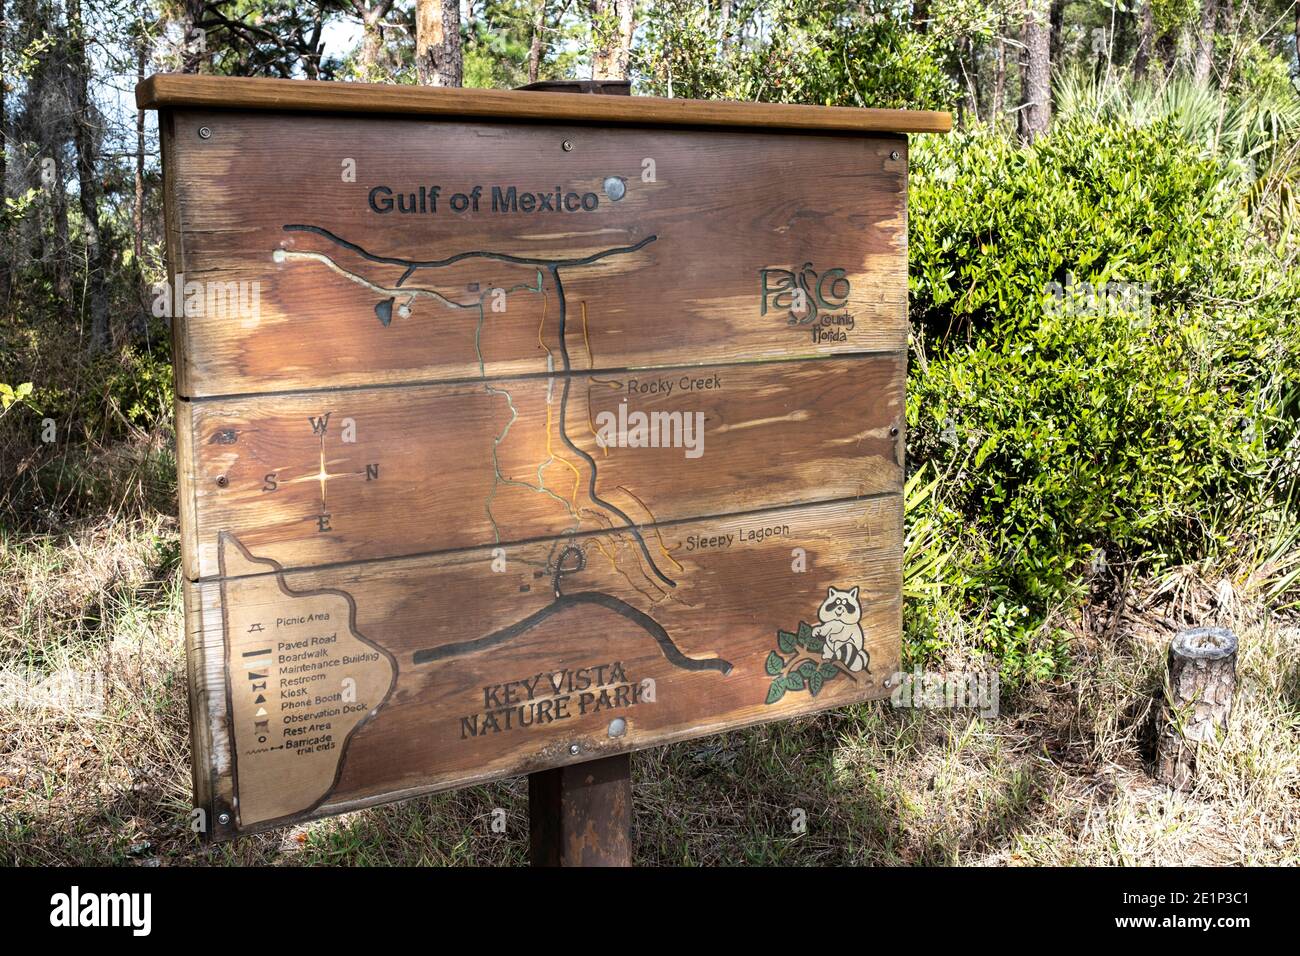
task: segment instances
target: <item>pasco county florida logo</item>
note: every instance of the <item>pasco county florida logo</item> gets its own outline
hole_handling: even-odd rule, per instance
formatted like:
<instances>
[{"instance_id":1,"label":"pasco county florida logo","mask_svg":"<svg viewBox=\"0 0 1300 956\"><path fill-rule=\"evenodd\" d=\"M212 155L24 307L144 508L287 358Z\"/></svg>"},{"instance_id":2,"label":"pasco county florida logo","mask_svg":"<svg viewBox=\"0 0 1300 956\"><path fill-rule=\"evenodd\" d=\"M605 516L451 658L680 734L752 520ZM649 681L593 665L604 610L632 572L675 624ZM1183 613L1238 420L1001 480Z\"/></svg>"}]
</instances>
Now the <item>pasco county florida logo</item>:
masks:
<instances>
[{"instance_id":1,"label":"pasco county florida logo","mask_svg":"<svg viewBox=\"0 0 1300 956\"><path fill-rule=\"evenodd\" d=\"M848 302L852 286L844 268L833 268L818 272L810 261L795 269L766 267L759 270L761 304L760 315L765 316L770 312L784 315L788 326L809 330L814 343L847 341L847 333L854 328L855 322L853 315L843 310Z\"/></svg>"}]
</instances>

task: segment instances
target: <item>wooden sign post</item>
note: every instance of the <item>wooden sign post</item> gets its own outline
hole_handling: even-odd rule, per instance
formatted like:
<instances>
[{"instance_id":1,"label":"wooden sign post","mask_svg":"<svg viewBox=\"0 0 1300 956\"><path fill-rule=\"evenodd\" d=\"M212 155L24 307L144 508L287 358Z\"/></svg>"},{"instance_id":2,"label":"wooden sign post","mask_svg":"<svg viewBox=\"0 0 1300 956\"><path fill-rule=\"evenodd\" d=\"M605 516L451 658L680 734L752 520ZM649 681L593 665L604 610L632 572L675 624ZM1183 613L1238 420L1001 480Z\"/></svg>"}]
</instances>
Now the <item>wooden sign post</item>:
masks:
<instances>
[{"instance_id":1,"label":"wooden sign post","mask_svg":"<svg viewBox=\"0 0 1300 956\"><path fill-rule=\"evenodd\" d=\"M623 754L529 774L530 856L533 866L629 866L631 861L632 785L629 754Z\"/></svg>"},{"instance_id":2,"label":"wooden sign post","mask_svg":"<svg viewBox=\"0 0 1300 956\"><path fill-rule=\"evenodd\" d=\"M656 745L884 696L900 655L906 302L906 132L947 130L946 114L162 75L137 88L138 104L161 111L170 285L156 305L173 317L177 390L176 429L196 800L217 839L510 775L547 771L531 788L541 803L580 793L629 815L630 799L593 761ZM585 859L580 836L561 833L559 862Z\"/></svg>"}]
</instances>

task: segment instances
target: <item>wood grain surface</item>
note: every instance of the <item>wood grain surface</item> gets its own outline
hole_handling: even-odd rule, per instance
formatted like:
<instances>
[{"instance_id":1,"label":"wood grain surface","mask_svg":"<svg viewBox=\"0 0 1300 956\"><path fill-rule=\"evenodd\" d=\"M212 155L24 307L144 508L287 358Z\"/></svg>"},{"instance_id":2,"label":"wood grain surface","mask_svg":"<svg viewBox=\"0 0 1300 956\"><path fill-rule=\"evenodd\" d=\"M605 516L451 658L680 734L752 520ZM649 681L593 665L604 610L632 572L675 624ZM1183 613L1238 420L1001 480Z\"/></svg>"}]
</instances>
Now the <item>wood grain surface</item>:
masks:
<instances>
[{"instance_id":1,"label":"wood grain surface","mask_svg":"<svg viewBox=\"0 0 1300 956\"><path fill-rule=\"evenodd\" d=\"M290 123L272 114L180 112L170 119L171 195L179 222L171 301L178 328L178 393L184 397L451 380L578 370L706 364L903 349L906 341L906 142L900 138L556 127L307 116ZM452 210L457 194L469 202L478 187L478 209ZM803 308L791 309L794 286L803 283ZM524 194L532 196L533 212L519 205ZM416 212L399 212L404 196ZM652 161L654 182L642 180Z\"/></svg>"},{"instance_id":2,"label":"wood grain surface","mask_svg":"<svg viewBox=\"0 0 1300 956\"><path fill-rule=\"evenodd\" d=\"M948 132L951 128L951 114L944 112L673 99L637 96L624 98L615 106L591 97L562 93L473 89L438 89L416 86L162 74L144 79L135 90L139 109L198 107L230 109L377 114L388 113L434 117L474 117L548 122L592 122L604 125L622 124L789 129L853 132Z\"/></svg>"},{"instance_id":3,"label":"wood grain surface","mask_svg":"<svg viewBox=\"0 0 1300 956\"><path fill-rule=\"evenodd\" d=\"M897 670L901 620L901 500L887 497L779 510L730 518L662 524L646 533L679 547L671 588L649 573L630 532L602 532L505 547L503 565L490 548L286 573L225 537L226 579L186 585L190 644L206 709L202 753L216 756L202 790L215 816L231 811L236 819L217 836L614 753L887 695L886 679ZM856 671L829 654L814 635L830 593L854 595L867 661ZM350 704L338 699L350 678L356 694Z\"/></svg>"},{"instance_id":4,"label":"wood grain surface","mask_svg":"<svg viewBox=\"0 0 1300 956\"><path fill-rule=\"evenodd\" d=\"M385 389L340 390L177 403L185 490L181 525L198 546L187 550L187 575L194 579L218 574L218 537L228 531L256 553L290 568L527 540L572 532L730 513L889 492L900 488L904 366L901 354L823 360L550 377Z\"/></svg>"}]
</instances>

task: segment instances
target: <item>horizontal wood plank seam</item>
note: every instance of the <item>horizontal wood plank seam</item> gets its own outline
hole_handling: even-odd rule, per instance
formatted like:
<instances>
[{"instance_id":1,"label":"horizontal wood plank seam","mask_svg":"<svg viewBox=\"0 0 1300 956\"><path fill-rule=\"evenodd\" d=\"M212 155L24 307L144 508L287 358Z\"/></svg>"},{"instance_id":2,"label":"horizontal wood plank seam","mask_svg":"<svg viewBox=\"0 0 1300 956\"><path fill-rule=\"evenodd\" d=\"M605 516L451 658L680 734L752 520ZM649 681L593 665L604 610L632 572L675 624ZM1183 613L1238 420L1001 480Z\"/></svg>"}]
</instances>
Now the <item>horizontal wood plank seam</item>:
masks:
<instances>
[{"instance_id":1,"label":"horizontal wood plank seam","mask_svg":"<svg viewBox=\"0 0 1300 956\"><path fill-rule=\"evenodd\" d=\"M655 366L615 366L580 369L531 372L511 375L473 376L442 379L418 379L410 381L328 386L306 389L301 388L194 396L177 396L183 400L195 404L251 400L267 398L309 396L338 392L351 392L500 383L613 375L642 374L661 372L745 368L754 366L828 361L842 359L865 359L907 355L907 347L887 349L870 349L820 354L803 355Z\"/></svg>"},{"instance_id":2,"label":"horizontal wood plank seam","mask_svg":"<svg viewBox=\"0 0 1300 956\"><path fill-rule=\"evenodd\" d=\"M230 576L206 575L190 580L191 584L202 585L263 577L277 574L312 573L400 561L408 561L462 554L502 547L522 547L564 538L583 539L599 535L630 533L630 529L625 527L607 527L575 532L570 535L545 535L453 548L332 562L315 565L283 565L275 570ZM869 502L901 497L901 490L892 490L868 494L809 500L768 506L763 508L685 517L656 522L637 523L635 527L641 530L670 528L676 526L735 518L740 518L859 502Z\"/></svg>"}]
</instances>

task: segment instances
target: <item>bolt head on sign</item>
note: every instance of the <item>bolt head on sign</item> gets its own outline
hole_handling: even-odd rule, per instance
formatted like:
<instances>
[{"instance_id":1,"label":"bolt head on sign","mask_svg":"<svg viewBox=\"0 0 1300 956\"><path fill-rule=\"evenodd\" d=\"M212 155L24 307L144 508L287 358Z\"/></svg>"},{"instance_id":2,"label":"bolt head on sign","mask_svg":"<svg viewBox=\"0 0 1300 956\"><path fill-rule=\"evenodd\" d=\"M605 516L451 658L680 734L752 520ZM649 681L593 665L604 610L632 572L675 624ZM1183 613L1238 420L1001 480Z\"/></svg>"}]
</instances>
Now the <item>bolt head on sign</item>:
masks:
<instances>
[{"instance_id":1,"label":"bolt head on sign","mask_svg":"<svg viewBox=\"0 0 1300 956\"><path fill-rule=\"evenodd\" d=\"M612 201L620 201L624 196L626 192L626 185L624 180L618 177L609 177L604 180L603 188L606 196Z\"/></svg>"}]
</instances>

